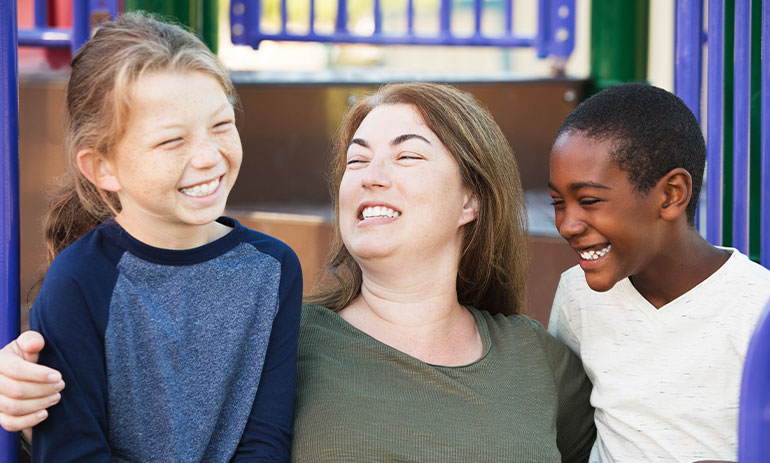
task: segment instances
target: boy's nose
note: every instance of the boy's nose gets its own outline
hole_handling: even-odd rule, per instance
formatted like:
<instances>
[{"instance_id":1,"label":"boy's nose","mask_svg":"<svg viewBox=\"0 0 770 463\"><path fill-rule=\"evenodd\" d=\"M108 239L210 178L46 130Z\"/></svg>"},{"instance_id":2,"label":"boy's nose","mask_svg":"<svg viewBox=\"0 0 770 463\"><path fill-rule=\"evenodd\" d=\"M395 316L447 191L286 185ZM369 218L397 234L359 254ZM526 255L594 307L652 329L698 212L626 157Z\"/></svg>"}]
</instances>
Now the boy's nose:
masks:
<instances>
[{"instance_id":1,"label":"boy's nose","mask_svg":"<svg viewBox=\"0 0 770 463\"><path fill-rule=\"evenodd\" d=\"M585 223L578 217L574 214L565 212L560 213L561 217L557 217L557 227L560 234L563 238L568 239L580 235L585 231L586 227Z\"/></svg>"}]
</instances>

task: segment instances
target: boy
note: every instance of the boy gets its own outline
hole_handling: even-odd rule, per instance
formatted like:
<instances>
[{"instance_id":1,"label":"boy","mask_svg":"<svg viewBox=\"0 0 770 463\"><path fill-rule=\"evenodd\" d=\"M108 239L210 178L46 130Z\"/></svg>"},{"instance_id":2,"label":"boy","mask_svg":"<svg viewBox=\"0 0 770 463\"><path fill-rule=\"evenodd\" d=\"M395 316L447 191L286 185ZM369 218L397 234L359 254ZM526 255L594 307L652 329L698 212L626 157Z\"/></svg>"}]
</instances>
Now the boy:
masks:
<instances>
[{"instance_id":1,"label":"boy","mask_svg":"<svg viewBox=\"0 0 770 463\"><path fill-rule=\"evenodd\" d=\"M695 211L705 164L705 144L696 119L680 99L664 90L641 84L626 84L608 89L587 100L566 118L558 132L550 156L550 187L558 230L579 256L579 264L563 273L553 305L549 331L570 347L581 359L594 387L590 401L596 410L597 439L591 454L591 462L684 461L737 458L737 420L741 374L745 353L757 319L770 295L770 272L736 250L712 246L694 229Z\"/></svg>"}]
</instances>

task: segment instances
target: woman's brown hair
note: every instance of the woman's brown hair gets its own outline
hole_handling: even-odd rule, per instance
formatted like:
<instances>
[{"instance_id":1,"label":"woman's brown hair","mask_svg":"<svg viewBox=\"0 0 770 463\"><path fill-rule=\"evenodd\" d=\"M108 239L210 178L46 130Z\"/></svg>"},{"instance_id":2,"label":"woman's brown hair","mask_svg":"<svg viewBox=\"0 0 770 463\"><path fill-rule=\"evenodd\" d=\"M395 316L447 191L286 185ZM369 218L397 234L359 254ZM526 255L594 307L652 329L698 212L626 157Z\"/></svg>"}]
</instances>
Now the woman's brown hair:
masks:
<instances>
[{"instance_id":1,"label":"woman's brown hair","mask_svg":"<svg viewBox=\"0 0 770 463\"><path fill-rule=\"evenodd\" d=\"M479 203L478 218L465 226L465 235L456 284L459 302L495 313L514 314L525 312L525 286L529 263L526 207L516 162L509 144L488 111L470 95L451 86L431 83L404 83L386 85L374 94L355 104L348 112L337 135L330 175L330 188L335 210L334 239L321 289L306 299L308 303L319 304L336 311L343 309L359 295L362 281L361 269L342 243L339 226L339 186L346 167L346 152L351 139L365 117L378 105L407 104L415 107L428 127L437 135L457 162L464 185L472 191Z\"/></svg>"},{"instance_id":2,"label":"woman's brown hair","mask_svg":"<svg viewBox=\"0 0 770 463\"><path fill-rule=\"evenodd\" d=\"M75 157L80 150L88 148L109 160L122 138L130 116L130 106L135 85L146 72L203 72L218 81L231 101L235 104L236 95L226 69L211 51L190 32L178 26L161 22L144 13L126 13L116 20L101 24L92 38L80 49L71 62L72 69L66 92L66 128L65 151L67 162L67 172L60 180L44 221L45 238L49 262L68 245L97 225L120 212L120 204L116 194L99 189L87 180L77 167Z\"/></svg>"}]
</instances>

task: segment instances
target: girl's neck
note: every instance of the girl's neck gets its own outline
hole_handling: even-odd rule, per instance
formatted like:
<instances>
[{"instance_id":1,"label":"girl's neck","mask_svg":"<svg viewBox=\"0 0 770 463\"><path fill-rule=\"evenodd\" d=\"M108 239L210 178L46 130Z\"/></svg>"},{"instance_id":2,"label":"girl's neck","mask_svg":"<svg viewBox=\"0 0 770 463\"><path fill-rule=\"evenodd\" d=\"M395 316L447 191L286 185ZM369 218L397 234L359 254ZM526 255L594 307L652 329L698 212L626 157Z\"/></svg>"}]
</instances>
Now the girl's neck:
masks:
<instances>
[{"instance_id":1,"label":"girl's neck","mask_svg":"<svg viewBox=\"0 0 770 463\"><path fill-rule=\"evenodd\" d=\"M137 240L150 246L165 249L178 250L191 249L205 245L222 237L229 232L231 228L216 221L203 225L180 224L175 226L155 227L133 221L119 213L115 218L116 222L128 233Z\"/></svg>"}]
</instances>

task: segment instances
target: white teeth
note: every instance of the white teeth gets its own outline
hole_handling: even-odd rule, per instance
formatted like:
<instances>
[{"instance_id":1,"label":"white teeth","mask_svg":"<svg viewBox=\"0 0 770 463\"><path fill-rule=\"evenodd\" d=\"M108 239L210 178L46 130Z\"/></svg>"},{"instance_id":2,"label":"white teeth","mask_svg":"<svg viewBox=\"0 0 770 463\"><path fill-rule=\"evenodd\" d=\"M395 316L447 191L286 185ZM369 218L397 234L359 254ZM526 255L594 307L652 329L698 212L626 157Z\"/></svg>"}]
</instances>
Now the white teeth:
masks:
<instances>
[{"instance_id":1,"label":"white teeth","mask_svg":"<svg viewBox=\"0 0 770 463\"><path fill-rule=\"evenodd\" d=\"M196 197L200 197L209 195L214 192L217 188L220 182L219 177L207 183L203 184L196 185L192 187L179 189L185 195Z\"/></svg>"},{"instance_id":2,"label":"white teeth","mask_svg":"<svg viewBox=\"0 0 770 463\"><path fill-rule=\"evenodd\" d=\"M375 206L373 207L368 207L364 208L362 212L362 216L364 220L374 218L380 218L385 217L394 218L399 216L401 213L390 208L383 206Z\"/></svg>"},{"instance_id":3,"label":"white teeth","mask_svg":"<svg viewBox=\"0 0 770 463\"><path fill-rule=\"evenodd\" d=\"M600 258L607 254L611 250L611 245L608 245L607 247L597 251L592 250L580 252L579 254L582 259L587 260L595 260Z\"/></svg>"}]
</instances>

